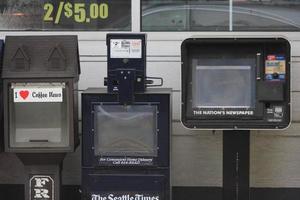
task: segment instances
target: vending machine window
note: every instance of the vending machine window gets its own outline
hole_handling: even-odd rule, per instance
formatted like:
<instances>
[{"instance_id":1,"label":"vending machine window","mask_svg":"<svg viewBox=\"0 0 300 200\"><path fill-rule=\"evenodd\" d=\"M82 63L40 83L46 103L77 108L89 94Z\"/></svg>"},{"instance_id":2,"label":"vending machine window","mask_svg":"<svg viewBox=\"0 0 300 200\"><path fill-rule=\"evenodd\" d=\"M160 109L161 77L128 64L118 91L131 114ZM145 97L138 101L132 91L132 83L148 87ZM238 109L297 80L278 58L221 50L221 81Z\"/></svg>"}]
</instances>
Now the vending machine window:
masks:
<instances>
[{"instance_id":1,"label":"vending machine window","mask_svg":"<svg viewBox=\"0 0 300 200\"><path fill-rule=\"evenodd\" d=\"M108 105L94 105L95 139L94 138L95 146L95 155L104 156L148 156L157 157L157 127L156 123L157 117L157 110L156 106L150 105Z\"/></svg>"},{"instance_id":2,"label":"vending machine window","mask_svg":"<svg viewBox=\"0 0 300 200\"><path fill-rule=\"evenodd\" d=\"M290 46L287 40L280 38L265 38L261 39L251 38L191 38L184 41L181 46L182 52L182 107L181 118L184 125L189 128L220 129L277 129L286 128L290 122Z\"/></svg>"},{"instance_id":3,"label":"vending machine window","mask_svg":"<svg viewBox=\"0 0 300 200\"><path fill-rule=\"evenodd\" d=\"M213 66L201 66L195 65L195 72L193 78L193 107L206 108L253 108L255 104L255 71L253 66Z\"/></svg>"},{"instance_id":4,"label":"vending machine window","mask_svg":"<svg viewBox=\"0 0 300 200\"><path fill-rule=\"evenodd\" d=\"M9 106L10 114L10 122L15 122L10 124L10 147L50 147L69 146L69 128L70 124L69 107L69 93L68 88L65 83L12 83L9 90L10 96ZM41 98L44 95L51 95L53 98L46 100ZM34 96L40 96L40 99L34 99Z\"/></svg>"}]
</instances>

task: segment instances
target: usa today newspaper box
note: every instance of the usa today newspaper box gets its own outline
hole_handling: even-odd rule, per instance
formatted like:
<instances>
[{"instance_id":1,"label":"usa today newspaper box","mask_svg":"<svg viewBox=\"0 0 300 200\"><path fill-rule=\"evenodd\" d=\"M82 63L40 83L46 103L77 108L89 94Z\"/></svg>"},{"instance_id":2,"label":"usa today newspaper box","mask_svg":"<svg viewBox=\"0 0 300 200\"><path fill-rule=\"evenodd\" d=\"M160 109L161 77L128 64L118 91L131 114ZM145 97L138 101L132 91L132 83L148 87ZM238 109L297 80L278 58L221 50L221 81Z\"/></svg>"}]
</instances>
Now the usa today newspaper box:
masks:
<instances>
[{"instance_id":1,"label":"usa today newspaper box","mask_svg":"<svg viewBox=\"0 0 300 200\"><path fill-rule=\"evenodd\" d=\"M117 47L108 45L108 79L107 77L108 88L92 88L83 92L82 99L83 139L82 146L82 186L84 199L91 200L170 200L170 90L155 88L145 90L145 62L146 57L145 38L145 34L117 34L113 35L109 34L107 38L107 43L122 41L125 45ZM139 56L134 58L123 52L131 48L134 41L136 50L140 52ZM116 59L110 51L110 48L116 48L122 52ZM109 84L115 82L111 88ZM117 63L118 67L113 64Z\"/></svg>"},{"instance_id":2,"label":"usa today newspaper box","mask_svg":"<svg viewBox=\"0 0 300 200\"><path fill-rule=\"evenodd\" d=\"M185 126L189 128L228 129L280 129L288 127L290 123L290 46L287 40L280 38L225 38L221 39L195 38L191 38L184 41L181 46L182 50L182 121Z\"/></svg>"},{"instance_id":3,"label":"usa today newspaper box","mask_svg":"<svg viewBox=\"0 0 300 200\"><path fill-rule=\"evenodd\" d=\"M35 200L38 199L59 199L60 171L59 166L67 152L73 152L75 147L79 143L77 123L78 125L77 103L78 99L77 86L80 70L78 52L78 42L76 36L7 36L6 41L2 74L3 81L4 103L5 150L8 152L14 152L24 164L27 170L28 174L25 184L26 188L25 193L25 199Z\"/></svg>"},{"instance_id":4,"label":"usa today newspaper box","mask_svg":"<svg viewBox=\"0 0 300 200\"><path fill-rule=\"evenodd\" d=\"M223 129L223 199L238 199L249 200L250 196L249 171L250 173L250 130L255 129L280 129L287 128L290 123L290 45L287 40L280 38L191 38L186 40L182 44L182 102L181 117L183 125L192 129Z\"/></svg>"}]
</instances>

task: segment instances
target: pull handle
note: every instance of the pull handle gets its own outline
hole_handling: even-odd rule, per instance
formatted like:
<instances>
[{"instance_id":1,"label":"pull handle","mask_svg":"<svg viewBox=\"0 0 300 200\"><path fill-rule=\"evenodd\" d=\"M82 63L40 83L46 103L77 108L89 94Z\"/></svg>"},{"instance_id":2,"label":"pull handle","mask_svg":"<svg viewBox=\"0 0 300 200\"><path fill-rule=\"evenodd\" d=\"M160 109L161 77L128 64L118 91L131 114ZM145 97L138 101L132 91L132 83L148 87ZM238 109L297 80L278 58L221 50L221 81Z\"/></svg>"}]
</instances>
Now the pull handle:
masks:
<instances>
[{"instance_id":1,"label":"pull handle","mask_svg":"<svg viewBox=\"0 0 300 200\"><path fill-rule=\"evenodd\" d=\"M145 82L147 87L158 87L163 86L163 78L159 77L146 77L146 82ZM154 80L160 80L160 84L153 84L154 82Z\"/></svg>"},{"instance_id":2,"label":"pull handle","mask_svg":"<svg viewBox=\"0 0 300 200\"><path fill-rule=\"evenodd\" d=\"M256 78L257 80L261 80L261 67L260 69L261 63L261 54L259 51L256 55Z\"/></svg>"}]
</instances>

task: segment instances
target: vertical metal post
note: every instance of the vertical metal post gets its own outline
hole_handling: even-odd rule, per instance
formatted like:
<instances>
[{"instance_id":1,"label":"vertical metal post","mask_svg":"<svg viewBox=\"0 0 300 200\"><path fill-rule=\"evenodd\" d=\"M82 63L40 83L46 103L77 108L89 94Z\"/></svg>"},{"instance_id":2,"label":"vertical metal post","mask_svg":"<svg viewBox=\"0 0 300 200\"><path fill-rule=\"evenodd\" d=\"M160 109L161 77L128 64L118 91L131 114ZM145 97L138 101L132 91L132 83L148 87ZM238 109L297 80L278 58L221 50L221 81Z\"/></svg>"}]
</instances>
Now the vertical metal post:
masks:
<instances>
[{"instance_id":1,"label":"vertical metal post","mask_svg":"<svg viewBox=\"0 0 300 200\"><path fill-rule=\"evenodd\" d=\"M233 31L233 0L229 0L229 31Z\"/></svg>"},{"instance_id":2,"label":"vertical metal post","mask_svg":"<svg viewBox=\"0 0 300 200\"><path fill-rule=\"evenodd\" d=\"M223 132L223 200L249 200L250 198L249 176L250 152L250 130L227 130Z\"/></svg>"},{"instance_id":3,"label":"vertical metal post","mask_svg":"<svg viewBox=\"0 0 300 200\"><path fill-rule=\"evenodd\" d=\"M141 13L142 15L141 10L141 1L139 0L131 0L131 13L132 29L131 27L132 32L140 32L141 30L141 16L142 18Z\"/></svg>"}]
</instances>

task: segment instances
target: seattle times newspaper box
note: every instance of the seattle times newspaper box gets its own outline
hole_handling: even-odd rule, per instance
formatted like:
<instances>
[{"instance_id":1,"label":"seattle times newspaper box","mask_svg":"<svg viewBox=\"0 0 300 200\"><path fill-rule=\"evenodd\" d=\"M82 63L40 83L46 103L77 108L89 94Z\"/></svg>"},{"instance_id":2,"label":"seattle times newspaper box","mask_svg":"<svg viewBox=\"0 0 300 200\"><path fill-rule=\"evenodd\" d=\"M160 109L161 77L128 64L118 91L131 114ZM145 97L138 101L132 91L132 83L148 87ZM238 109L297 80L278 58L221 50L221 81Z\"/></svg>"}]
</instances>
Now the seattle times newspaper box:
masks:
<instances>
[{"instance_id":1,"label":"seattle times newspaper box","mask_svg":"<svg viewBox=\"0 0 300 200\"><path fill-rule=\"evenodd\" d=\"M196 129L220 129L225 130L223 136L223 199L249 199L249 134L251 129L279 129L288 128L290 121L290 45L287 40L280 38L189 38L184 41L181 46L182 58L182 109L181 116L182 122L187 128Z\"/></svg>"},{"instance_id":2,"label":"seattle times newspaper box","mask_svg":"<svg viewBox=\"0 0 300 200\"><path fill-rule=\"evenodd\" d=\"M170 158L169 154L170 142L170 90L156 88L144 90L152 81L146 78L146 34L107 34L108 58L108 76L105 80L105 84L108 88L95 88L87 89L82 95L83 144L82 153L82 183L83 199L94 200L108 200L113 199L136 200L170 200Z\"/></svg>"},{"instance_id":3,"label":"seattle times newspaper box","mask_svg":"<svg viewBox=\"0 0 300 200\"><path fill-rule=\"evenodd\" d=\"M5 146L6 152L12 152L16 154L24 164L27 172L27 177L25 181L25 200L33 200L44 199L59 200L60 178L60 166L64 157L67 152L73 152L75 147L78 143L78 130L77 126L78 122L77 105L78 98L77 91L77 84L80 72L78 52L78 42L76 36L7 36L6 39L2 76L3 80L4 110Z\"/></svg>"}]
</instances>

